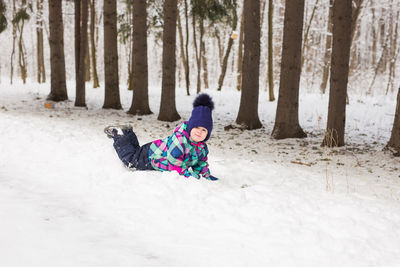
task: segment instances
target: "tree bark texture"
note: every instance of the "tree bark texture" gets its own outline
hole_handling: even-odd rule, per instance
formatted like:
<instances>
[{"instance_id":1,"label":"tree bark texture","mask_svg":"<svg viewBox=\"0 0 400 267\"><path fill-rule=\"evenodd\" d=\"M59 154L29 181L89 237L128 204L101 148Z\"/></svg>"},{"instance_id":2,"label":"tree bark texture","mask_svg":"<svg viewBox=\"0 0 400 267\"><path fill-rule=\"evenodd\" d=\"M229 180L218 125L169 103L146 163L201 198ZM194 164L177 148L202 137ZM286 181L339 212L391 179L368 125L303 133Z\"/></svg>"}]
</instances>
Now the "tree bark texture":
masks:
<instances>
[{"instance_id":1,"label":"tree bark texture","mask_svg":"<svg viewBox=\"0 0 400 267\"><path fill-rule=\"evenodd\" d=\"M226 49L221 68L221 73L219 77L217 90L220 91L222 88L223 84L226 74L227 66L229 57L234 40L233 38L233 34L237 27L238 18L237 15L236 10L232 12L234 13L233 14L232 31L228 41L227 49Z\"/></svg>"},{"instance_id":2,"label":"tree bark texture","mask_svg":"<svg viewBox=\"0 0 400 267\"><path fill-rule=\"evenodd\" d=\"M331 49L332 47L332 34L331 36L332 30L332 22L333 4L333 0L329 0L329 4L328 19L327 31L325 45L325 50L324 61L323 70L322 81L320 87L322 94L325 94L328 82L330 70Z\"/></svg>"},{"instance_id":3,"label":"tree bark texture","mask_svg":"<svg viewBox=\"0 0 400 267\"><path fill-rule=\"evenodd\" d=\"M331 68L330 89L327 126L326 134L322 144L324 146L332 147L344 145L344 138L346 111L346 99L349 69L349 63L351 40L352 6L352 0L335 0L333 7L333 38L332 51Z\"/></svg>"},{"instance_id":4,"label":"tree bark texture","mask_svg":"<svg viewBox=\"0 0 400 267\"><path fill-rule=\"evenodd\" d=\"M280 80L280 84L278 100L275 123L272 133L272 137L276 139L295 138L302 138L307 136L300 126L298 118L299 96L299 88L301 69L301 60L302 38L303 25L304 7L304 0L287 0L285 6L284 24L282 56Z\"/></svg>"},{"instance_id":5,"label":"tree bark texture","mask_svg":"<svg viewBox=\"0 0 400 267\"><path fill-rule=\"evenodd\" d=\"M93 88L97 88L100 87L99 82L97 70L96 46L95 37L96 14L95 8L96 6L96 0L91 0L90 3L90 33L91 53L92 66L93 74Z\"/></svg>"},{"instance_id":6,"label":"tree bark texture","mask_svg":"<svg viewBox=\"0 0 400 267\"><path fill-rule=\"evenodd\" d=\"M78 51L76 53L77 59L76 57L77 63L76 92L75 106L80 107L86 107L85 92L86 70L85 62L87 45L87 37L88 37L87 33L88 11L88 0L76 0L75 4L77 5L76 10L80 9L79 15L75 13L75 15L80 17L79 22L77 17L75 27L79 28L76 32L78 41L75 46L78 47Z\"/></svg>"},{"instance_id":7,"label":"tree bark texture","mask_svg":"<svg viewBox=\"0 0 400 267\"><path fill-rule=\"evenodd\" d=\"M162 91L160 109L158 120L165 121L175 121L181 118L176 109L175 98L175 84L176 62L176 33L177 11L177 0L165 0L164 5L164 19L163 42L162 67Z\"/></svg>"},{"instance_id":8,"label":"tree bark texture","mask_svg":"<svg viewBox=\"0 0 400 267\"><path fill-rule=\"evenodd\" d=\"M133 55L133 65L132 69L133 73L133 97L132 104L128 112L130 114L144 115L152 113L149 106L148 91L148 69L147 46L147 27L146 23L147 17L146 4L146 0L133 0L133 47L132 51Z\"/></svg>"},{"instance_id":9,"label":"tree bark texture","mask_svg":"<svg viewBox=\"0 0 400 267\"><path fill-rule=\"evenodd\" d=\"M400 88L399 88L397 96L397 102L395 116L391 135L390 139L386 147L387 148L391 150L396 156L400 156Z\"/></svg>"},{"instance_id":10,"label":"tree bark texture","mask_svg":"<svg viewBox=\"0 0 400 267\"><path fill-rule=\"evenodd\" d=\"M259 84L260 51L260 0L244 0L244 49L243 70L243 74L241 98L238 116L237 115L236 123L246 126L249 130L261 128L262 125L259 119L258 112Z\"/></svg>"},{"instance_id":11,"label":"tree bark texture","mask_svg":"<svg viewBox=\"0 0 400 267\"><path fill-rule=\"evenodd\" d=\"M68 99L66 84L65 64L64 47L64 35L62 15L62 2L58 0L49 0L49 21L50 35L49 39L50 45L50 52L51 74L51 89L50 93L47 98L48 100L57 101L63 101Z\"/></svg>"},{"instance_id":12,"label":"tree bark texture","mask_svg":"<svg viewBox=\"0 0 400 267\"><path fill-rule=\"evenodd\" d=\"M269 97L269 101L275 101L274 90L274 85L273 70L274 72L273 65L273 14L273 0L267 0L269 1L268 10L268 68L267 72L268 81Z\"/></svg>"},{"instance_id":13,"label":"tree bark texture","mask_svg":"<svg viewBox=\"0 0 400 267\"><path fill-rule=\"evenodd\" d=\"M36 5L37 3L37 15L36 13L37 25L36 31L37 39L37 79L38 83L45 83L46 81L46 74L44 62L43 30L43 0L37 0Z\"/></svg>"},{"instance_id":14,"label":"tree bark texture","mask_svg":"<svg viewBox=\"0 0 400 267\"><path fill-rule=\"evenodd\" d=\"M117 31L117 5L116 0L104 0L104 61L105 83L105 96L104 101L103 108L108 109L120 109L122 108L120 100L119 83L119 79L118 75L119 71L118 64L118 54Z\"/></svg>"}]
</instances>

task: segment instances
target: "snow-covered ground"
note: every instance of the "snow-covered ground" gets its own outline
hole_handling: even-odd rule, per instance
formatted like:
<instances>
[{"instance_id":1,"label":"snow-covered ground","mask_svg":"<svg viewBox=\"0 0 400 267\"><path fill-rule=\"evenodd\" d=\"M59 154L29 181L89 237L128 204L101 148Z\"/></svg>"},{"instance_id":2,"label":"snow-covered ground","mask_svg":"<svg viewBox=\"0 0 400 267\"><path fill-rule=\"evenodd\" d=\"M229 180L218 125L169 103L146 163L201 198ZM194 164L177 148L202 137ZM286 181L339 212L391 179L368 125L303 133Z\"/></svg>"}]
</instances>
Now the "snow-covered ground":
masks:
<instances>
[{"instance_id":1,"label":"snow-covered ground","mask_svg":"<svg viewBox=\"0 0 400 267\"><path fill-rule=\"evenodd\" d=\"M236 119L241 95L232 89L220 92L209 91L216 103L213 134L209 142L211 172L221 180L214 183L204 179L188 179L171 172L131 172L124 168L114 152L111 141L103 133L103 128L110 124L131 124L142 144L171 134L177 123L160 122L156 120L159 108L160 93L158 88L150 88L150 106L155 114L148 116L130 116L125 113L131 103L132 93L123 88L121 92L124 111L102 110L104 89L87 89L88 109L73 107L74 84L68 85L71 102L57 103L53 109L44 108L45 98L49 92L49 85L37 85L36 83L9 85L2 82L0 89L0 267L46 266L287 266L400 266L400 159L381 151L390 136L395 107L394 96L363 97L350 94L350 104L347 108L346 147L333 150L320 147L326 123L328 95L310 94L300 96L300 123L309 136L305 139L274 140L270 138L277 104L268 102L266 92L261 92L259 114L265 128L253 131L223 130ZM194 95L186 96L183 89L177 92L177 108L183 119L188 119Z\"/></svg>"}]
</instances>

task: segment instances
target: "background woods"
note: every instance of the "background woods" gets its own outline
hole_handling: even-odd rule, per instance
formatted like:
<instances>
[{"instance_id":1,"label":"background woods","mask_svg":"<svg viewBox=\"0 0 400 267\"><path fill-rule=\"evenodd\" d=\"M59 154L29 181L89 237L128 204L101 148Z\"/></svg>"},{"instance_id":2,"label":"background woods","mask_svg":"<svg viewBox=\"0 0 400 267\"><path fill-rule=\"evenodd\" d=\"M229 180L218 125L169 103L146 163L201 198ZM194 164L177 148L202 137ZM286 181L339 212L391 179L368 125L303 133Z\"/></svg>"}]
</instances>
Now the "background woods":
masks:
<instances>
[{"instance_id":1,"label":"background woods","mask_svg":"<svg viewBox=\"0 0 400 267\"><path fill-rule=\"evenodd\" d=\"M323 145L342 147L345 143L346 99L349 104L348 92L370 95L379 94L395 94L399 84L398 69L400 2L396 0L315 0L311 1L277 0L244 1L234 0L136 0L132 1L114 0L57 1L53 0L0 0L0 39L9 43L0 53L0 73L2 83L13 82L19 77L24 83L28 80L44 83L50 77L48 100L61 101L68 99L66 81L75 79L75 106L86 106L86 87L104 89L104 108L121 109L120 90L131 89L133 97L128 113L141 115L150 114L148 87L158 87L162 94L158 120L174 121L180 118L175 102L176 98L185 95L193 95L202 91L241 90L241 100L236 122L248 130L262 127L258 114L258 105L268 105L268 99L258 99L259 90L269 90L269 100L274 101L275 93L279 96L272 137L277 139L307 136L297 121L301 113L300 101L302 94L315 93L316 87L323 94L329 91L329 110L326 132L329 136L322 139ZM399 135L394 131L387 147L399 151ZM398 129L399 120L395 118L393 130ZM340 16L347 20L338 20Z\"/></svg>"}]
</instances>

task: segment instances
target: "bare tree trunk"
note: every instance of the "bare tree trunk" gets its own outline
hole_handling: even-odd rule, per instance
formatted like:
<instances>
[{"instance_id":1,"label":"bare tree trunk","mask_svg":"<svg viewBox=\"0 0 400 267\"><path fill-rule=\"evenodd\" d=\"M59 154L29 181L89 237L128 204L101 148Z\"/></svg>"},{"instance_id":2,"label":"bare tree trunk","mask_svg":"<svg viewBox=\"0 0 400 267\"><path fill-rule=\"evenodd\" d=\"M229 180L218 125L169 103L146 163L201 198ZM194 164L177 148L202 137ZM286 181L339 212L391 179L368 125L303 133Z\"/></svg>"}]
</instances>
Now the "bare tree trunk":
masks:
<instances>
[{"instance_id":1,"label":"bare tree trunk","mask_svg":"<svg viewBox=\"0 0 400 267\"><path fill-rule=\"evenodd\" d=\"M13 24L12 32L13 38L13 42L11 55L10 60L10 83L13 84L14 68L15 49L16 45L17 35L17 26L14 22ZM16 11L16 0L13 0L13 17L15 17Z\"/></svg>"},{"instance_id":2,"label":"bare tree trunk","mask_svg":"<svg viewBox=\"0 0 400 267\"><path fill-rule=\"evenodd\" d=\"M330 147L339 146L339 147L344 145L344 139L346 112L346 100L349 69L349 64L351 41L352 6L352 0L335 0L333 7L333 45L332 49L330 89L327 127L326 134L324 139L321 145Z\"/></svg>"},{"instance_id":3,"label":"bare tree trunk","mask_svg":"<svg viewBox=\"0 0 400 267\"><path fill-rule=\"evenodd\" d=\"M332 22L333 4L333 0L329 0L329 8L328 21L326 37L325 48L324 64L323 68L323 72L322 81L320 87L322 94L325 94L329 76L330 70L331 49L332 47L332 38L331 34L332 32Z\"/></svg>"},{"instance_id":4,"label":"bare tree trunk","mask_svg":"<svg viewBox=\"0 0 400 267\"><path fill-rule=\"evenodd\" d=\"M272 137L276 139L293 138L302 138L307 136L299 125L298 114L299 89L301 69L301 56L302 36L304 9L304 0L286 0L285 6L284 27L282 49L282 56L279 93L275 123L272 133Z\"/></svg>"},{"instance_id":5,"label":"bare tree trunk","mask_svg":"<svg viewBox=\"0 0 400 267\"><path fill-rule=\"evenodd\" d=\"M395 74L397 55L398 45L397 47L398 39L398 27L399 23L398 22L400 18L400 13L398 10L397 13L395 21L395 27L391 26L391 32L390 36L391 40L390 52L389 75L387 87L386 92L387 95L390 89L392 92L394 89L394 84ZM391 24L394 23L393 20L393 16L392 19Z\"/></svg>"},{"instance_id":6,"label":"bare tree trunk","mask_svg":"<svg viewBox=\"0 0 400 267\"><path fill-rule=\"evenodd\" d=\"M203 74L204 88L207 89L209 88L208 79L208 69L207 64L206 49L204 39L204 23L202 19L201 24L202 22L201 26L203 34L202 34L203 36L201 37L200 48L202 60Z\"/></svg>"},{"instance_id":7,"label":"bare tree trunk","mask_svg":"<svg viewBox=\"0 0 400 267\"><path fill-rule=\"evenodd\" d=\"M309 20L308 24L306 28L303 40L302 55L301 69L303 68L305 59L306 51L307 50L309 50L308 43L308 37L310 28L315 14L315 12L318 6L319 2L319 0L316 0L316 2L313 8L310 19Z\"/></svg>"},{"instance_id":8,"label":"bare tree trunk","mask_svg":"<svg viewBox=\"0 0 400 267\"><path fill-rule=\"evenodd\" d=\"M132 51L133 59L133 65L132 69L133 73L133 97L132 104L128 112L129 114L136 115L143 115L152 114L149 106L148 87L148 69L147 46L147 19L146 0L133 0L133 47Z\"/></svg>"},{"instance_id":9,"label":"bare tree trunk","mask_svg":"<svg viewBox=\"0 0 400 267\"><path fill-rule=\"evenodd\" d=\"M117 29L117 0L104 0L104 54L105 96L103 107L105 109L120 109L122 108L120 100L119 83L119 79L118 75L119 71L118 62L118 52Z\"/></svg>"},{"instance_id":10,"label":"bare tree trunk","mask_svg":"<svg viewBox=\"0 0 400 267\"><path fill-rule=\"evenodd\" d=\"M93 88L97 88L100 87L99 82L97 70L96 46L95 39L95 35L96 15L96 0L90 0L90 33L91 53L92 66L93 76Z\"/></svg>"},{"instance_id":11,"label":"bare tree trunk","mask_svg":"<svg viewBox=\"0 0 400 267\"><path fill-rule=\"evenodd\" d=\"M238 62L237 66L238 70L237 71L237 90L240 91L241 91L242 87L242 78L243 72L242 74L243 62L243 50L244 30L244 12L242 12L240 28L239 42L238 47Z\"/></svg>"},{"instance_id":12,"label":"bare tree trunk","mask_svg":"<svg viewBox=\"0 0 400 267\"><path fill-rule=\"evenodd\" d=\"M37 43L37 79L38 83L45 83L46 81L46 75L44 61L43 30L43 0L37 0L36 3L37 7L36 22L37 29L36 27Z\"/></svg>"},{"instance_id":13,"label":"bare tree trunk","mask_svg":"<svg viewBox=\"0 0 400 267\"><path fill-rule=\"evenodd\" d=\"M87 31L88 13L88 9L87 0L76 0L75 4L77 4L76 11L80 10L79 15L77 14L75 15L79 18L76 19L77 25L74 26L78 28L76 32L78 41L75 45L79 47L76 54L77 56L76 61L77 59L77 66L76 89L76 93L75 106L80 107L86 107L85 92L85 88L86 68L85 63L87 43Z\"/></svg>"},{"instance_id":14,"label":"bare tree trunk","mask_svg":"<svg viewBox=\"0 0 400 267\"><path fill-rule=\"evenodd\" d=\"M223 49L220 36L219 31L220 30L216 29L216 35L218 50L219 62L220 64L218 65L222 66L224 51L223 50L225 49Z\"/></svg>"},{"instance_id":15,"label":"bare tree trunk","mask_svg":"<svg viewBox=\"0 0 400 267\"><path fill-rule=\"evenodd\" d=\"M66 86L65 63L64 50L64 35L62 15L62 5L61 1L57 0L49 0L49 17L50 35L49 40L50 46L51 80L51 91L47 98L48 100L57 101L63 101L68 99L67 91Z\"/></svg>"},{"instance_id":16,"label":"bare tree trunk","mask_svg":"<svg viewBox=\"0 0 400 267\"><path fill-rule=\"evenodd\" d=\"M197 42L196 31L196 18L194 14L192 16L193 40L195 52L197 67L197 88L196 93L199 93L201 90L201 55L201 51L199 51ZM201 33L200 34L201 36Z\"/></svg>"},{"instance_id":17,"label":"bare tree trunk","mask_svg":"<svg viewBox=\"0 0 400 267\"><path fill-rule=\"evenodd\" d=\"M158 120L165 121L175 121L181 118L176 109L175 98L175 84L176 62L176 33L177 11L177 0L166 0L164 3L164 18L163 41L163 45L162 66L163 70L162 79L162 91L160 109Z\"/></svg>"},{"instance_id":18,"label":"bare tree trunk","mask_svg":"<svg viewBox=\"0 0 400 267\"><path fill-rule=\"evenodd\" d=\"M182 26L180 17L179 10L177 10L177 24L179 36L180 44L180 52L182 63L183 68L184 68L185 76L186 78L186 73L188 68L187 63L187 61L185 53L184 43ZM185 80L186 82L186 79Z\"/></svg>"},{"instance_id":19,"label":"bare tree trunk","mask_svg":"<svg viewBox=\"0 0 400 267\"><path fill-rule=\"evenodd\" d=\"M275 101L274 90L273 67L273 0L268 0L269 3L268 8L268 71L267 75L268 79L269 99L269 101Z\"/></svg>"},{"instance_id":20,"label":"bare tree trunk","mask_svg":"<svg viewBox=\"0 0 400 267\"><path fill-rule=\"evenodd\" d=\"M187 94L189 97L190 93L190 72L189 53L189 24L188 5L187 0L184 0L185 17L186 39L185 45L186 57L186 67L185 72L186 84Z\"/></svg>"},{"instance_id":21,"label":"bare tree trunk","mask_svg":"<svg viewBox=\"0 0 400 267\"><path fill-rule=\"evenodd\" d=\"M19 65L21 78L24 85L26 82L27 74L26 57L26 53L23 41L24 19L23 21L22 19L21 26L19 27L17 27L19 32L18 51Z\"/></svg>"},{"instance_id":22,"label":"bare tree trunk","mask_svg":"<svg viewBox=\"0 0 400 267\"><path fill-rule=\"evenodd\" d=\"M397 102L395 115L391 136L386 148L391 150L395 156L400 156L400 88L399 88L397 96Z\"/></svg>"},{"instance_id":23,"label":"bare tree trunk","mask_svg":"<svg viewBox=\"0 0 400 267\"><path fill-rule=\"evenodd\" d=\"M228 61L232 46L234 41L233 36L233 34L237 27L237 23L238 19L236 11L233 12L232 30L229 38L227 47L221 68L221 73L218 82L218 89L216 90L220 91L222 88L224 80L226 73Z\"/></svg>"},{"instance_id":24,"label":"bare tree trunk","mask_svg":"<svg viewBox=\"0 0 400 267\"><path fill-rule=\"evenodd\" d=\"M240 105L236 123L243 125L249 130L261 128L262 125L259 119L258 112L259 84L260 51L260 0L245 0L244 3L244 49L243 72L242 88Z\"/></svg>"}]
</instances>

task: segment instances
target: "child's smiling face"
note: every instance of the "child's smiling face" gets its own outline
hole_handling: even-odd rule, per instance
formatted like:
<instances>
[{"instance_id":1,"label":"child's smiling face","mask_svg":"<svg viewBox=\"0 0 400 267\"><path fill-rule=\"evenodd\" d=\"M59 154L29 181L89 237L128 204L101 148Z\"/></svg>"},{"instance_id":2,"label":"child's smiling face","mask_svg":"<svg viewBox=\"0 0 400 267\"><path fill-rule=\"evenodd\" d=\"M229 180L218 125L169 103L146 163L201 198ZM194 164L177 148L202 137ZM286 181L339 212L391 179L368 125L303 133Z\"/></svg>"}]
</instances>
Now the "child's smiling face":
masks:
<instances>
[{"instance_id":1,"label":"child's smiling face","mask_svg":"<svg viewBox=\"0 0 400 267\"><path fill-rule=\"evenodd\" d=\"M208 130L206 128L202 127L196 127L192 129L190 133L190 137L193 141L198 142L204 141L207 136L208 132Z\"/></svg>"}]
</instances>

